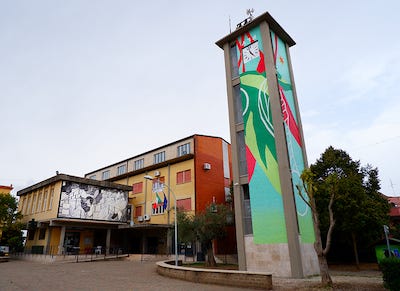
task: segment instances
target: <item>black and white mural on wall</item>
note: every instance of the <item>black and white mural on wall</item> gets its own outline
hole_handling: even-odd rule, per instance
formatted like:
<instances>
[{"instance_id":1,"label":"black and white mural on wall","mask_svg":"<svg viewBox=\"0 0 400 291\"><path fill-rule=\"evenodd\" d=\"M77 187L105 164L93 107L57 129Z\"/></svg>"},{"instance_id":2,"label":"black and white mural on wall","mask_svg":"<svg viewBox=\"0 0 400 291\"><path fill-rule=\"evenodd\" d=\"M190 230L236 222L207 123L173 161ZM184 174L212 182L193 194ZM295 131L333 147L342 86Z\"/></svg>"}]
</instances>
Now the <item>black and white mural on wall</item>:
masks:
<instances>
[{"instance_id":1,"label":"black and white mural on wall","mask_svg":"<svg viewBox=\"0 0 400 291\"><path fill-rule=\"evenodd\" d=\"M127 222L127 211L128 193L121 190L102 188L95 186L67 181L64 181L61 190L60 205L59 203L58 217L63 218L74 218L96 220Z\"/></svg>"}]
</instances>

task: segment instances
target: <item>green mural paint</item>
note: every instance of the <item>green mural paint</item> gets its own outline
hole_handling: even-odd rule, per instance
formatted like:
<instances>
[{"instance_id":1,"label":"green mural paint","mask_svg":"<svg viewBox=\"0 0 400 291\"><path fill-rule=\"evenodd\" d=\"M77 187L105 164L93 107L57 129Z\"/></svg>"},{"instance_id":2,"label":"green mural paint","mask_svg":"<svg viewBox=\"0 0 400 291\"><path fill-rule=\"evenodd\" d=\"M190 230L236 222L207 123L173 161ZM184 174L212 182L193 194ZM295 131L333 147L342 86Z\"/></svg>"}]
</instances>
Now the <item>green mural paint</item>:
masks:
<instances>
[{"instance_id":1,"label":"green mural paint","mask_svg":"<svg viewBox=\"0 0 400 291\"><path fill-rule=\"evenodd\" d=\"M259 244L287 243L287 237L280 181L273 122L265 68L263 47L259 26L254 28L237 38L236 43L237 50L242 101L244 127L249 183L250 198L254 243Z\"/></svg>"},{"instance_id":2,"label":"green mural paint","mask_svg":"<svg viewBox=\"0 0 400 291\"><path fill-rule=\"evenodd\" d=\"M288 151L289 160L292 178L292 185L295 195L295 199L299 229L301 236L301 241L304 243L313 243L315 240L311 211L307 204L303 201L296 189L296 185L302 184L301 183L300 175L304 169L304 160L302 148L303 147L300 136L300 131L298 127L298 119L296 115L295 105L286 51L286 44L273 32L271 32L271 36L274 60L277 72L278 82L278 86L281 102L282 114L284 121L284 126Z\"/></svg>"}]
</instances>

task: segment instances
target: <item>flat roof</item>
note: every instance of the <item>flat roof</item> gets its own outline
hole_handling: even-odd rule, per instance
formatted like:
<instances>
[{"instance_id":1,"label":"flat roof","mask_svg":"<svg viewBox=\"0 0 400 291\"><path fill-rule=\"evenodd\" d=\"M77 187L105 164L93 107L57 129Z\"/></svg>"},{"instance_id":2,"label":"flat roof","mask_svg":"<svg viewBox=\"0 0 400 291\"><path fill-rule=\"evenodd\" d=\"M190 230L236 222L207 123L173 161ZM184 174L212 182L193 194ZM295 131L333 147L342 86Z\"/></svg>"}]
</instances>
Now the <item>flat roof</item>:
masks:
<instances>
[{"instance_id":1,"label":"flat roof","mask_svg":"<svg viewBox=\"0 0 400 291\"><path fill-rule=\"evenodd\" d=\"M23 189L17 192L17 196L20 196L35 190L46 186L59 181L68 181L100 187L104 188L108 188L120 190L125 191L130 191L132 186L123 185L106 181L101 181L85 178L73 176L65 174L57 174L57 175L45 180Z\"/></svg>"},{"instance_id":2,"label":"flat roof","mask_svg":"<svg viewBox=\"0 0 400 291\"><path fill-rule=\"evenodd\" d=\"M296 44L294 40L290 36L274 18L267 12L265 12L251 21L219 40L215 43L222 49L225 43L229 43L234 40L238 37L252 28L258 25L263 21L267 22L271 30L277 34L280 38L290 46L292 46Z\"/></svg>"}]
</instances>

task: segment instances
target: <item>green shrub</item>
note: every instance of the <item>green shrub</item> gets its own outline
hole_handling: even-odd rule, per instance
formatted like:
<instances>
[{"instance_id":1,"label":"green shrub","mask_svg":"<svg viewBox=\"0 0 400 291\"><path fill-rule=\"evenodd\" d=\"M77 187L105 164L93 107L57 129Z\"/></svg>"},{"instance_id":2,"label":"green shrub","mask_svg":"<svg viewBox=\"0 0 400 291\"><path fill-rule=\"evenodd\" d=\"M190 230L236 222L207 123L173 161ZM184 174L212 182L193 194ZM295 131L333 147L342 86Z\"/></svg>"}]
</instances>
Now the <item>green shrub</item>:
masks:
<instances>
[{"instance_id":1,"label":"green shrub","mask_svg":"<svg viewBox=\"0 0 400 291\"><path fill-rule=\"evenodd\" d=\"M392 257L388 258L384 258L379 264L381 270L383 274L384 287L388 289L393 291L397 291L400 290L400 259L396 257Z\"/></svg>"}]
</instances>

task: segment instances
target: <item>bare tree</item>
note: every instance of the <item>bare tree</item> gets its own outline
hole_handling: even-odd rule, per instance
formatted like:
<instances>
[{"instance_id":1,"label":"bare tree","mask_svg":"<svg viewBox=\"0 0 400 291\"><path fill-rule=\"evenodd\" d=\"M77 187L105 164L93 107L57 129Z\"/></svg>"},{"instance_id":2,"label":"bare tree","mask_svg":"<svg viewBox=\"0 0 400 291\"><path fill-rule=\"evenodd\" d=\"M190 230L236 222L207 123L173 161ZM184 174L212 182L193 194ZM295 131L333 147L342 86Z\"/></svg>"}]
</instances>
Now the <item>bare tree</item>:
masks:
<instances>
[{"instance_id":1,"label":"bare tree","mask_svg":"<svg viewBox=\"0 0 400 291\"><path fill-rule=\"evenodd\" d=\"M321 237L319 216L316 205L315 194L314 175L310 169L305 169L301 175L302 185L295 185L298 191L300 196L303 200L311 209L315 235L314 247L316 251L320 268L321 282L323 285L332 286L333 283L330 275L326 257L330 249L333 229L335 225L335 221L332 208L336 192L336 182L338 178L335 173L326 178L326 182L331 186L329 191L330 197L328 206L329 218L329 226L326 238L325 249L323 246ZM304 189L304 192L301 190Z\"/></svg>"}]
</instances>

